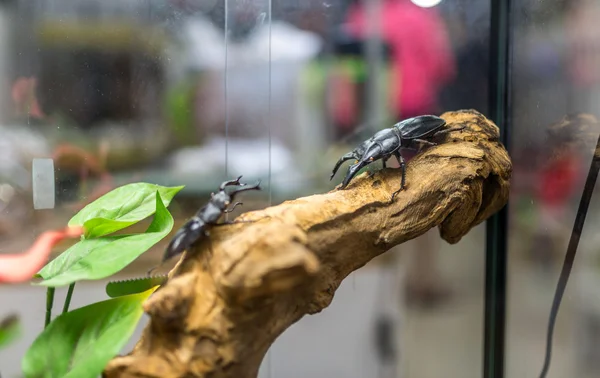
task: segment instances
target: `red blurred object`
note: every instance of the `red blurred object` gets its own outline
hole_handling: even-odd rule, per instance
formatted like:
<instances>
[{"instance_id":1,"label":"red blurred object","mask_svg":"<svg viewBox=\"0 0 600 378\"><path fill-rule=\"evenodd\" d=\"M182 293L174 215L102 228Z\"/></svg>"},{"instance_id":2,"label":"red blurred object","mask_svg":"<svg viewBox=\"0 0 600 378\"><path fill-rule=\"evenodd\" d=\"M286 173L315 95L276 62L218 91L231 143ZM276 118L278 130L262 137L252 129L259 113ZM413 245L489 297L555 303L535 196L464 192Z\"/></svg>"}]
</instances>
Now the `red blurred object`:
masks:
<instances>
[{"instance_id":1,"label":"red blurred object","mask_svg":"<svg viewBox=\"0 0 600 378\"><path fill-rule=\"evenodd\" d=\"M347 130L351 130L357 119L359 107L356 90L352 79L348 73L343 71L342 71L332 73L332 91L329 92L333 97L332 101L327 102L331 105L330 113L342 129Z\"/></svg>"},{"instance_id":2,"label":"red blurred object","mask_svg":"<svg viewBox=\"0 0 600 378\"><path fill-rule=\"evenodd\" d=\"M78 237L82 235L84 231L82 227L68 227L61 230L46 231L39 236L31 247L25 252L20 254L0 255L0 283L17 283L29 281L46 263L53 247L64 239Z\"/></svg>"},{"instance_id":3,"label":"red blurred object","mask_svg":"<svg viewBox=\"0 0 600 378\"><path fill-rule=\"evenodd\" d=\"M42 119L46 117L39 105L35 92L37 84L37 79L33 77L25 78L26 77L21 77L14 81L11 91L11 95L17 109L17 116L26 116L28 115L37 118Z\"/></svg>"},{"instance_id":4,"label":"red blurred object","mask_svg":"<svg viewBox=\"0 0 600 378\"><path fill-rule=\"evenodd\" d=\"M552 160L552 164L550 164L540 172L537 191L538 198L546 205L563 205L568 201L574 190L578 182L578 178L580 177L579 162L576 156L572 154L567 154Z\"/></svg>"},{"instance_id":5,"label":"red blurred object","mask_svg":"<svg viewBox=\"0 0 600 378\"><path fill-rule=\"evenodd\" d=\"M435 111L437 107L437 96L440 89L456 75L456 68L447 31L443 20L434 8L421 8L407 0L384 0L381 7L381 19L379 23L382 40L388 44L392 51L392 64L393 96L392 103L394 107L395 114L401 114L405 118ZM357 37L366 37L369 33L367 29L368 22L365 8L362 4L353 6L350 10L347 19L348 30Z\"/></svg>"}]
</instances>

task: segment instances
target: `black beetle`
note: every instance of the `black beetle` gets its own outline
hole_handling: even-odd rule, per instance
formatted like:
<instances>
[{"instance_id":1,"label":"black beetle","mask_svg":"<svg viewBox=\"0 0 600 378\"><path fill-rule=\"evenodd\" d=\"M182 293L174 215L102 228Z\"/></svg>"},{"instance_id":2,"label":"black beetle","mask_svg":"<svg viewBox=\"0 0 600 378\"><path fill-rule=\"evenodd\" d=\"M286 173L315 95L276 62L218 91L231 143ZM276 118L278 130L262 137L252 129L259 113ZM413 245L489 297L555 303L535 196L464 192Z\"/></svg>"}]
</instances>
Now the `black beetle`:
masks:
<instances>
[{"instance_id":1,"label":"black beetle","mask_svg":"<svg viewBox=\"0 0 600 378\"><path fill-rule=\"evenodd\" d=\"M446 125L446 121L439 117L431 115L424 115L407 119L397 123L392 127L380 131L370 138L359 145L356 149L342 156L337 162L330 177L330 181L335 175L342 163L348 160L356 159L355 164L350 165L346 175L340 188L344 189L358 172L364 167L376 160L382 159L383 168L386 168L386 162L393 154L399 162L402 174L400 189L393 193L391 198L392 202L397 193L404 189L405 185L405 178L406 164L400 152L401 149L407 149L418 150L424 145L433 146L437 144L427 139L432 138L440 134L464 129L464 126L441 130L440 129Z\"/></svg>"},{"instance_id":2,"label":"black beetle","mask_svg":"<svg viewBox=\"0 0 600 378\"><path fill-rule=\"evenodd\" d=\"M235 180L225 181L220 185L219 190L216 194L211 194L211 200L204 206L189 220L179 229L167 247L162 260L163 262L183 252L189 248L203 236L208 236L208 228L212 226L216 226L243 222L226 221L221 223L217 223L220 217L225 213L232 212L241 202L234 203L232 208L227 210L236 194L244 191L253 190L261 190L260 185L260 181L253 186L249 186L240 183L241 175ZM242 188L235 190L230 193L225 192L226 186L242 186Z\"/></svg>"}]
</instances>

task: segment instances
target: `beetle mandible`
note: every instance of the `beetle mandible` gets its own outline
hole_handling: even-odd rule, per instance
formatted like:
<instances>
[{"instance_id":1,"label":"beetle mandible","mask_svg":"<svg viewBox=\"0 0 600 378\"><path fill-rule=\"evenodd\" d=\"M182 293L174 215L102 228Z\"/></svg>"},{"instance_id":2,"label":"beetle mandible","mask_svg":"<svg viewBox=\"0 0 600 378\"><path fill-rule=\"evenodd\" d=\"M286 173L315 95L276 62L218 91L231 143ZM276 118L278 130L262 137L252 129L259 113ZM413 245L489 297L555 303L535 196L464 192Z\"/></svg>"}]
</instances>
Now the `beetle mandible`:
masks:
<instances>
[{"instance_id":1,"label":"beetle mandible","mask_svg":"<svg viewBox=\"0 0 600 378\"><path fill-rule=\"evenodd\" d=\"M392 194L391 201L405 186L406 162L400 153L401 149L419 150L423 145L434 146L438 144L429 140L440 134L465 129L463 126L440 130L446 123L445 119L432 115L424 115L407 119L397 123L392 127L379 131L352 151L344 155L338 160L333 169L330 180L334 177L341 165L347 160L356 159L355 164L350 165L340 188L344 189L359 171L376 160L382 160L383 168L386 168L386 161L394 155L401 167L401 188Z\"/></svg>"}]
</instances>

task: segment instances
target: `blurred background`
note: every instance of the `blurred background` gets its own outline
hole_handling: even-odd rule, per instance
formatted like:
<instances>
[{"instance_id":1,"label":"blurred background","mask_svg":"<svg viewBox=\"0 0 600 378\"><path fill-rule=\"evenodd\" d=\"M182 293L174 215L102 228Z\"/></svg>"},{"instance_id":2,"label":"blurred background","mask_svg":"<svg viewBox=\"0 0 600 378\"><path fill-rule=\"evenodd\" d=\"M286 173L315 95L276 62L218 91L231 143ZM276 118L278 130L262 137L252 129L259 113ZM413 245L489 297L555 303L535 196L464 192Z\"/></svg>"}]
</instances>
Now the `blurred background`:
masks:
<instances>
[{"instance_id":1,"label":"blurred background","mask_svg":"<svg viewBox=\"0 0 600 378\"><path fill-rule=\"evenodd\" d=\"M342 179L345 168L330 183L329 176L335 160L375 132L410 116L473 108L489 116L490 45L491 25L490 1L478 0L26 0L0 2L0 253L15 253L28 247L43 230L62 228L76 211L116 186L142 181L163 185L186 185L170 207L178 227L205 202L223 179L244 175L245 182L262 179L264 191L245 196L233 215L334 188ZM592 155L588 150L572 148L556 157L554 148L582 123L597 127L600 103L600 4L597 0L513 0L510 78L510 151L514 166L509 212L506 377L537 377L542 365L550 305ZM436 230L399 246L346 279L328 309L302 319L277 340L262 363L260 378L332 377L473 378L482 376L485 260L485 226L481 224L455 246L442 242ZM596 229L600 221L600 204L595 194L558 321L550 377L596 377L600 375L600 249ZM26 285L0 285L0 317L17 312L27 330L19 341L0 351L0 373L3 378L20 377L20 359L44 325L45 289ZM35 157L54 159L55 208L42 210L33 207L32 161ZM158 263L168 237L119 274L118 280L139 275ZM104 280L77 284L72 308L105 299ZM566 134L549 138L547 128L565 126ZM145 324L145 319L124 352L130 350ZM57 301L64 297L64 290L57 290Z\"/></svg>"}]
</instances>

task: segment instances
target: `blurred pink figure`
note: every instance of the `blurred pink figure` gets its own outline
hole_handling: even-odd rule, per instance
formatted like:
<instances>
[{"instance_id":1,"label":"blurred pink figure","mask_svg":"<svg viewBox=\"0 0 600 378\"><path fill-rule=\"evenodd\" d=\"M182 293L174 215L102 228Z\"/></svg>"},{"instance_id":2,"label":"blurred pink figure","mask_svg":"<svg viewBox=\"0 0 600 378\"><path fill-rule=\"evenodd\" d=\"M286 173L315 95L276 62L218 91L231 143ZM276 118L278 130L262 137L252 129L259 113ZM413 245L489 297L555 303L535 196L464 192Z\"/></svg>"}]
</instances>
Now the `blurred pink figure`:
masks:
<instances>
[{"instance_id":1,"label":"blurred pink figure","mask_svg":"<svg viewBox=\"0 0 600 378\"><path fill-rule=\"evenodd\" d=\"M456 69L448 34L444 23L435 8L420 8L408 0L382 0L381 8L380 33L382 40L388 44L392 51L392 72L394 83L392 87L391 104L396 116L402 119L424 114L434 113L438 111L437 97L440 90L444 85L452 80L456 74ZM364 38L369 34L366 10L362 4L356 4L350 8L347 19L348 32L355 36Z\"/></svg>"},{"instance_id":2,"label":"blurred pink figure","mask_svg":"<svg viewBox=\"0 0 600 378\"><path fill-rule=\"evenodd\" d=\"M380 19L377 23L381 39L391 48L391 70L392 80L389 106L397 121L419 115L439 113L438 96L440 90L456 76L456 64L451 48L450 40L445 24L435 8L422 8L407 0L381 0ZM436 258L439 247L437 234L433 231L425 234L415 240L417 250L410 260L405 283L406 299L408 305L427 306L436 305L451 295L451 291L441 279ZM355 37L364 38L370 35L367 11L362 3L357 3L350 8L347 18L347 31Z\"/></svg>"},{"instance_id":3,"label":"blurred pink figure","mask_svg":"<svg viewBox=\"0 0 600 378\"><path fill-rule=\"evenodd\" d=\"M572 107L571 111L579 112L581 111L600 115L600 28L597 21L600 17L600 2L596 0L579 0L567 2L568 7L565 19L565 32L568 76L571 82L573 92L571 96Z\"/></svg>"},{"instance_id":4,"label":"blurred pink figure","mask_svg":"<svg viewBox=\"0 0 600 378\"><path fill-rule=\"evenodd\" d=\"M83 234L83 228L79 227L68 227L61 230L46 231L39 236L31 247L26 251L20 254L0 255L0 283L15 283L26 282L32 279L33 275L37 273L46 263L53 247L64 239L77 237Z\"/></svg>"}]
</instances>

